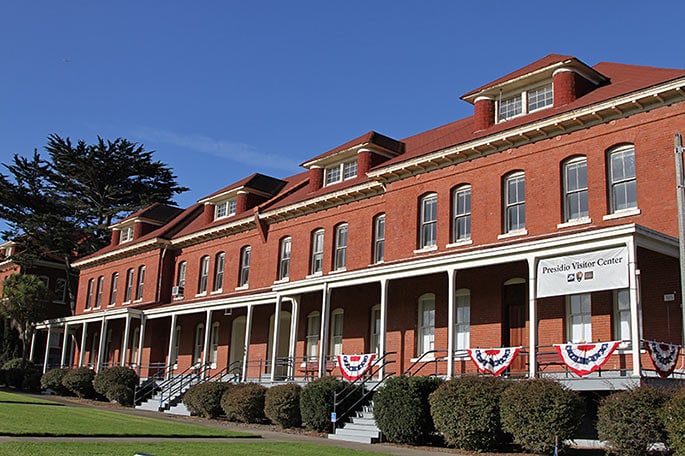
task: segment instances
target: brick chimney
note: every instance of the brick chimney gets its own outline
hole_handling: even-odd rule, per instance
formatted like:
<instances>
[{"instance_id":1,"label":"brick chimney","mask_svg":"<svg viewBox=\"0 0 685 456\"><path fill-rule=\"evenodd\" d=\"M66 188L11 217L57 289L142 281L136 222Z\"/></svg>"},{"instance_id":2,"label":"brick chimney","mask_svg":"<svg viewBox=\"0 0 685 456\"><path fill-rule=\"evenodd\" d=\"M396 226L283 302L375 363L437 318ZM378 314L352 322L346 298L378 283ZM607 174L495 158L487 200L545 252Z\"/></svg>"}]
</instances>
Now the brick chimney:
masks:
<instances>
[{"instance_id":1,"label":"brick chimney","mask_svg":"<svg viewBox=\"0 0 685 456\"><path fill-rule=\"evenodd\" d=\"M475 131L478 131L486 129L494 125L495 121L495 102L493 98L484 96L480 96L475 99L474 127Z\"/></svg>"}]
</instances>

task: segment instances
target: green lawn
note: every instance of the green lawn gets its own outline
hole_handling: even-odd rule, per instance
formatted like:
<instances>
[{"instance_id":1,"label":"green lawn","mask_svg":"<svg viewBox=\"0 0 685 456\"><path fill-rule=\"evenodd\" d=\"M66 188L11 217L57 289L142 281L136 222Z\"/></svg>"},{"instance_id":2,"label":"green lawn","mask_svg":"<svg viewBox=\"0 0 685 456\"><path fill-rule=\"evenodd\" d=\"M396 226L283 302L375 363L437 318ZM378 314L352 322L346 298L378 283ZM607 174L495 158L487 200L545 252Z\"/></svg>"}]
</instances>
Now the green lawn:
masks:
<instances>
[{"instance_id":1,"label":"green lawn","mask_svg":"<svg viewBox=\"0 0 685 456\"><path fill-rule=\"evenodd\" d=\"M37 404L11 403L0 403L0 435L11 436L155 436L178 437L250 437L250 434L236 432L208 427L130 415L106 410L67 406L59 407Z\"/></svg>"},{"instance_id":2,"label":"green lawn","mask_svg":"<svg viewBox=\"0 0 685 456\"><path fill-rule=\"evenodd\" d=\"M266 443L260 442L248 443L243 442L227 443L169 442L153 443L52 443L14 442L0 443L0 456L19 456L23 455L40 456L52 456L56 454L61 456L108 455L122 455L131 456L137 453L159 456L179 456L183 455L204 456L212 456L226 454L233 456L252 456L256 455L275 456L280 456L285 454L303 456L379 456L374 452L365 452L328 446L305 443Z\"/></svg>"},{"instance_id":3,"label":"green lawn","mask_svg":"<svg viewBox=\"0 0 685 456\"><path fill-rule=\"evenodd\" d=\"M48 400L40 398L37 398L21 394L16 394L4 391L0 391L0 403L21 403L40 404L59 405L58 403Z\"/></svg>"}]
</instances>

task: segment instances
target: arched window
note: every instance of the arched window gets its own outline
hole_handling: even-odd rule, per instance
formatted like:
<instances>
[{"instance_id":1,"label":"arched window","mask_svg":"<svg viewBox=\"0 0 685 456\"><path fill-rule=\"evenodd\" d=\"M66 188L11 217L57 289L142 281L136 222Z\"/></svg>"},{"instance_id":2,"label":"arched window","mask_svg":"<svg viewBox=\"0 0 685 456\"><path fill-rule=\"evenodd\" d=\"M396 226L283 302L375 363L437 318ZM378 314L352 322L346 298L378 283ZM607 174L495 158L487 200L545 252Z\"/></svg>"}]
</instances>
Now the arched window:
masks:
<instances>
[{"instance_id":1,"label":"arched window","mask_svg":"<svg viewBox=\"0 0 685 456\"><path fill-rule=\"evenodd\" d=\"M576 157L565 161L563 167L564 221L566 222L583 219L588 217L588 188L587 161L586 157Z\"/></svg>"},{"instance_id":2,"label":"arched window","mask_svg":"<svg viewBox=\"0 0 685 456\"><path fill-rule=\"evenodd\" d=\"M437 242L437 193L431 193L422 197L420 201L420 225L419 248L426 248L436 246Z\"/></svg>"},{"instance_id":3,"label":"arched window","mask_svg":"<svg viewBox=\"0 0 685 456\"><path fill-rule=\"evenodd\" d=\"M140 266L138 270L138 280L136 290L136 300L142 300L143 296L144 283L145 277L145 273L146 267L144 266Z\"/></svg>"},{"instance_id":4,"label":"arched window","mask_svg":"<svg viewBox=\"0 0 685 456\"><path fill-rule=\"evenodd\" d=\"M385 214L379 214L374 218L373 247L373 264L384 262L385 240L385 222L386 218Z\"/></svg>"},{"instance_id":5,"label":"arched window","mask_svg":"<svg viewBox=\"0 0 685 456\"><path fill-rule=\"evenodd\" d=\"M324 238L324 229L318 229L312 233L311 250L311 266L310 270L311 274L318 274L322 273L323 267Z\"/></svg>"},{"instance_id":6,"label":"arched window","mask_svg":"<svg viewBox=\"0 0 685 456\"><path fill-rule=\"evenodd\" d=\"M336 226L335 231L335 240L334 263L334 270L342 270L346 269L348 236L348 226L345 222Z\"/></svg>"},{"instance_id":7,"label":"arched window","mask_svg":"<svg viewBox=\"0 0 685 456\"><path fill-rule=\"evenodd\" d=\"M638 208L637 207L636 168L635 161L635 151L633 145L625 145L610 150L608 156L608 175L610 202L610 209L612 213Z\"/></svg>"},{"instance_id":8,"label":"arched window","mask_svg":"<svg viewBox=\"0 0 685 456\"><path fill-rule=\"evenodd\" d=\"M506 176L504 180L504 193L503 197L504 205L504 232L507 233L517 232L525 230L525 176L523 172L515 172Z\"/></svg>"},{"instance_id":9,"label":"arched window","mask_svg":"<svg viewBox=\"0 0 685 456\"><path fill-rule=\"evenodd\" d=\"M201 258L200 265L200 271L198 285L198 294L203 294L207 292L209 271L209 266L210 260L209 256L205 256Z\"/></svg>"},{"instance_id":10,"label":"arched window","mask_svg":"<svg viewBox=\"0 0 685 456\"><path fill-rule=\"evenodd\" d=\"M135 269L131 268L127 270L126 277L125 300L124 298L125 303L129 303L131 301L133 292L133 286L134 270Z\"/></svg>"},{"instance_id":11,"label":"arched window","mask_svg":"<svg viewBox=\"0 0 685 456\"><path fill-rule=\"evenodd\" d=\"M94 279L92 278L88 280L86 299L85 308L87 310L91 308L93 304Z\"/></svg>"},{"instance_id":12,"label":"arched window","mask_svg":"<svg viewBox=\"0 0 685 456\"><path fill-rule=\"evenodd\" d=\"M471 237L471 185L462 185L453 190L452 201L453 224L452 242L456 243L469 240Z\"/></svg>"},{"instance_id":13,"label":"arched window","mask_svg":"<svg viewBox=\"0 0 685 456\"><path fill-rule=\"evenodd\" d=\"M241 253L241 258L239 278L239 287L247 287L249 282L249 276L251 256L251 246L247 246L242 248Z\"/></svg>"},{"instance_id":14,"label":"arched window","mask_svg":"<svg viewBox=\"0 0 685 456\"><path fill-rule=\"evenodd\" d=\"M203 360L202 359L203 350L204 346L204 332L205 328L203 323L199 323L196 327L195 334L194 346L193 355L193 362L196 364L201 365Z\"/></svg>"},{"instance_id":15,"label":"arched window","mask_svg":"<svg viewBox=\"0 0 685 456\"><path fill-rule=\"evenodd\" d=\"M291 237L286 237L282 239L281 238L279 252L278 280L285 280L289 279L290 269L291 247Z\"/></svg>"},{"instance_id":16,"label":"arched window","mask_svg":"<svg viewBox=\"0 0 685 456\"><path fill-rule=\"evenodd\" d=\"M110 291L110 295L109 306L114 306L116 303L118 286L118 282L119 276L118 272L116 272L112 274Z\"/></svg>"},{"instance_id":17,"label":"arched window","mask_svg":"<svg viewBox=\"0 0 685 456\"><path fill-rule=\"evenodd\" d=\"M225 252L220 252L216 254L215 261L215 271L214 276L213 291L221 291L223 287L224 266L225 260Z\"/></svg>"}]
</instances>

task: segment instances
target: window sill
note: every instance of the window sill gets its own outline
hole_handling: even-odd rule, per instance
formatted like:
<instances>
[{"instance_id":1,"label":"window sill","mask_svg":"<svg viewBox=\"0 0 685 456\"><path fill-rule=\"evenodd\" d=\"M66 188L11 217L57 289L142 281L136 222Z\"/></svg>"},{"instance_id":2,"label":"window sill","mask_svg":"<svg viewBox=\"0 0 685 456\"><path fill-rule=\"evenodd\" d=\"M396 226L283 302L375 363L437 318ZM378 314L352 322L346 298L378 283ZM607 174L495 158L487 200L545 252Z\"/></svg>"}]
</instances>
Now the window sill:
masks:
<instances>
[{"instance_id":1,"label":"window sill","mask_svg":"<svg viewBox=\"0 0 685 456\"><path fill-rule=\"evenodd\" d=\"M619 211L603 216L603 220L605 221L622 218L631 216L640 215L642 211L638 208L633 208Z\"/></svg>"},{"instance_id":2,"label":"window sill","mask_svg":"<svg viewBox=\"0 0 685 456\"><path fill-rule=\"evenodd\" d=\"M413 251L414 254L419 254L431 252L439 250L438 249L437 245L432 245L430 246L424 247Z\"/></svg>"},{"instance_id":3,"label":"window sill","mask_svg":"<svg viewBox=\"0 0 685 456\"><path fill-rule=\"evenodd\" d=\"M207 292L201 292L203 293L198 293L194 296L197 297L203 297L207 295Z\"/></svg>"},{"instance_id":4,"label":"window sill","mask_svg":"<svg viewBox=\"0 0 685 456\"><path fill-rule=\"evenodd\" d=\"M113 304L108 304L107 308L111 308L115 306L115 303L111 303Z\"/></svg>"},{"instance_id":5,"label":"window sill","mask_svg":"<svg viewBox=\"0 0 685 456\"><path fill-rule=\"evenodd\" d=\"M223 289L217 289L219 290L215 290L210 293L212 295L221 294L223 291Z\"/></svg>"},{"instance_id":6,"label":"window sill","mask_svg":"<svg viewBox=\"0 0 685 456\"><path fill-rule=\"evenodd\" d=\"M515 237L524 236L528 234L528 232L525 228L520 230L515 230L505 233L498 235L497 238L498 240L511 238Z\"/></svg>"},{"instance_id":7,"label":"window sill","mask_svg":"<svg viewBox=\"0 0 685 456\"><path fill-rule=\"evenodd\" d=\"M289 277L281 279L279 279L274 281L273 284L279 284L288 283L289 281Z\"/></svg>"},{"instance_id":8,"label":"window sill","mask_svg":"<svg viewBox=\"0 0 685 456\"><path fill-rule=\"evenodd\" d=\"M460 240L446 245L446 248L454 248L463 246L472 245L473 241L470 239L463 239L465 240Z\"/></svg>"},{"instance_id":9,"label":"window sill","mask_svg":"<svg viewBox=\"0 0 685 456\"><path fill-rule=\"evenodd\" d=\"M331 274L334 274L346 272L348 270L345 268L338 268L340 269L336 269L332 271L331 270Z\"/></svg>"},{"instance_id":10,"label":"window sill","mask_svg":"<svg viewBox=\"0 0 685 456\"><path fill-rule=\"evenodd\" d=\"M574 219L557 225L557 229L565 228L570 227L587 224L591 223L593 221L588 217L581 217L583 218Z\"/></svg>"},{"instance_id":11,"label":"window sill","mask_svg":"<svg viewBox=\"0 0 685 456\"><path fill-rule=\"evenodd\" d=\"M323 276L323 273L321 272L317 272L306 276L306 279L317 278Z\"/></svg>"},{"instance_id":12,"label":"window sill","mask_svg":"<svg viewBox=\"0 0 685 456\"><path fill-rule=\"evenodd\" d=\"M247 290L249 288L249 284L246 284L235 288L235 291Z\"/></svg>"},{"instance_id":13,"label":"window sill","mask_svg":"<svg viewBox=\"0 0 685 456\"><path fill-rule=\"evenodd\" d=\"M121 304L123 305L127 305L131 304L131 301L129 300L127 301L125 301Z\"/></svg>"}]
</instances>

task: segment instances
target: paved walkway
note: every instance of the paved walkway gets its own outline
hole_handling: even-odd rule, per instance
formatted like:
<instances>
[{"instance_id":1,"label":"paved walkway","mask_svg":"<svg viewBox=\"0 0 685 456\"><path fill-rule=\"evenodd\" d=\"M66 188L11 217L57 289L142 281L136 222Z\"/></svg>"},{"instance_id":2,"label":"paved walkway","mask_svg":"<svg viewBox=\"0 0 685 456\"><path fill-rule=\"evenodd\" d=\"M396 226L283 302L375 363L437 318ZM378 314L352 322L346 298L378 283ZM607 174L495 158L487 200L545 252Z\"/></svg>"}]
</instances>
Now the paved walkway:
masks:
<instances>
[{"instance_id":1,"label":"paved walkway","mask_svg":"<svg viewBox=\"0 0 685 456\"><path fill-rule=\"evenodd\" d=\"M194 424L223 429L254 434L260 436L255 438L185 438L135 437L16 437L0 436L0 442L13 441L44 442L110 442L114 441L127 442L193 441L204 442L248 443L281 442L302 442L387 454L404 456L425 455L435 456L440 453L463 454L456 450L441 448L424 448L406 447L389 444L366 444L333 440L310 433L280 431L274 430L271 426L245 425L218 420L211 420L198 417L189 417L173 415L158 412L113 406L109 404L92 401L82 401L71 398L50 395L49 399L69 406L98 408L120 413ZM33 396L45 399L45 396Z\"/></svg>"}]
</instances>

